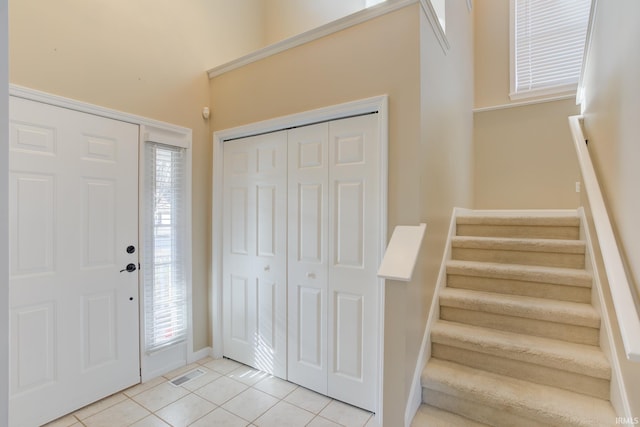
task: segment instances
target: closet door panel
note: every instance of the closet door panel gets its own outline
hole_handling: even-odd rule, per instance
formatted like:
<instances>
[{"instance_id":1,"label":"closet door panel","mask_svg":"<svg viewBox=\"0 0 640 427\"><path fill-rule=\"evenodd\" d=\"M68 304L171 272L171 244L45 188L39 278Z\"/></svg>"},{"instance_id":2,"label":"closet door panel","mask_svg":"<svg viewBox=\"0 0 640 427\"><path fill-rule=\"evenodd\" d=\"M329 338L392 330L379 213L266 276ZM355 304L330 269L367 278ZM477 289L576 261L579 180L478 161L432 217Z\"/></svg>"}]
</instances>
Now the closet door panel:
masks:
<instances>
[{"instance_id":1,"label":"closet door panel","mask_svg":"<svg viewBox=\"0 0 640 427\"><path fill-rule=\"evenodd\" d=\"M324 394L327 393L327 287L328 260L327 254L328 220L328 144L328 123L323 123L289 130L288 139L289 175L289 221L288 238L289 244L288 267L289 306L288 311L289 324L288 377L290 381Z\"/></svg>"},{"instance_id":2,"label":"closet door panel","mask_svg":"<svg viewBox=\"0 0 640 427\"><path fill-rule=\"evenodd\" d=\"M281 131L225 143L224 154L223 269L224 337L224 354L228 357L286 379L286 318L278 313L286 313L287 285L286 257L287 191L287 131Z\"/></svg>"},{"instance_id":3,"label":"closet door panel","mask_svg":"<svg viewBox=\"0 0 640 427\"><path fill-rule=\"evenodd\" d=\"M380 204L378 120L376 114L332 121L329 127L329 200L330 206L329 225L329 239L328 314L329 327L328 338L328 394L332 397L369 410L375 409L377 382L377 360L379 335L378 324L378 285Z\"/></svg>"}]
</instances>

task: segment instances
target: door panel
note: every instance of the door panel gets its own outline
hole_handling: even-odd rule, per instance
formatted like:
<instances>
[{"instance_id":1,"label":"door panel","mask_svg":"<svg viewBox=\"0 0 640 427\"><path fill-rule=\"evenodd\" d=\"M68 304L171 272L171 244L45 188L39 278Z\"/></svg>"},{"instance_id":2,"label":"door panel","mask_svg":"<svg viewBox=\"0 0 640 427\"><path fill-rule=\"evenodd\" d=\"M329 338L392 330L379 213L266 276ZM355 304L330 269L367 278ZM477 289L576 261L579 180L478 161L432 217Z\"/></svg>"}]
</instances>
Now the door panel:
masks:
<instances>
[{"instance_id":1,"label":"door panel","mask_svg":"<svg viewBox=\"0 0 640 427\"><path fill-rule=\"evenodd\" d=\"M116 247L115 249L116 235L115 201L116 193L115 182L108 180L87 179L83 179L82 211L82 220L80 233L84 250L84 267L105 267L115 265Z\"/></svg>"},{"instance_id":2,"label":"door panel","mask_svg":"<svg viewBox=\"0 0 640 427\"><path fill-rule=\"evenodd\" d=\"M288 238L289 242L288 269L289 305L288 309L289 327L288 333L289 345L288 372L289 380L323 394L327 394L327 285L328 259L327 255L328 211L328 123L319 124L291 129L288 136L289 178L289 219Z\"/></svg>"},{"instance_id":3,"label":"door panel","mask_svg":"<svg viewBox=\"0 0 640 427\"><path fill-rule=\"evenodd\" d=\"M119 273L129 263L137 263L137 255L125 252L128 245L137 245L138 126L12 97L10 108L10 235L11 260L10 283L10 321L11 327L10 360L11 381L10 414L12 427L38 425L139 382L138 295L138 273Z\"/></svg>"},{"instance_id":4,"label":"door panel","mask_svg":"<svg viewBox=\"0 0 640 427\"><path fill-rule=\"evenodd\" d=\"M286 132L278 132L225 143L224 153L223 275L224 327L224 355L282 378L286 378L286 317L278 314L286 311L286 214L287 169Z\"/></svg>"},{"instance_id":5,"label":"door panel","mask_svg":"<svg viewBox=\"0 0 640 427\"><path fill-rule=\"evenodd\" d=\"M362 181L343 181L335 180L334 200L334 211L335 225L333 243L333 249L334 257L333 262L334 266L363 268L363 255L364 251L363 246L364 242L363 237L365 221L363 206L364 198L364 186Z\"/></svg>"},{"instance_id":6,"label":"door panel","mask_svg":"<svg viewBox=\"0 0 640 427\"><path fill-rule=\"evenodd\" d=\"M328 292L328 314L330 326L328 340L328 394L332 397L369 410L375 410L377 384L379 331L378 326L378 285L377 270L379 263L380 185L379 181L380 161L376 115L366 115L342 120L331 121L329 125L329 198L331 205L329 220L330 234Z\"/></svg>"},{"instance_id":7,"label":"door panel","mask_svg":"<svg viewBox=\"0 0 640 427\"><path fill-rule=\"evenodd\" d=\"M364 333L363 328L363 298L360 296L336 292L334 305L336 310L335 333L335 373L349 378L354 381L363 381L363 358L362 345Z\"/></svg>"},{"instance_id":8,"label":"door panel","mask_svg":"<svg viewBox=\"0 0 640 427\"><path fill-rule=\"evenodd\" d=\"M55 380L54 372L55 366L55 349L59 346L54 333L55 319L54 303L45 303L22 308L14 311L13 318L13 332L24 338L19 341L17 348L14 348L14 353L17 357L14 366L18 369L13 370L12 393L25 393L32 389L50 384Z\"/></svg>"},{"instance_id":9,"label":"door panel","mask_svg":"<svg viewBox=\"0 0 640 427\"><path fill-rule=\"evenodd\" d=\"M93 295L85 295L84 299L83 326L83 369L88 370L97 368L102 365L113 361L116 356L116 336L115 332L117 328L115 302L116 298L113 292L95 294Z\"/></svg>"},{"instance_id":10,"label":"door panel","mask_svg":"<svg viewBox=\"0 0 640 427\"><path fill-rule=\"evenodd\" d=\"M11 201L11 214L16 220L12 227L15 236L11 241L11 275L15 277L33 274L51 273L54 269L54 252L56 245L54 231L54 216L50 214L54 209L54 201L55 179L53 175L35 174L22 172L10 173L10 187L14 189L14 196Z\"/></svg>"}]
</instances>

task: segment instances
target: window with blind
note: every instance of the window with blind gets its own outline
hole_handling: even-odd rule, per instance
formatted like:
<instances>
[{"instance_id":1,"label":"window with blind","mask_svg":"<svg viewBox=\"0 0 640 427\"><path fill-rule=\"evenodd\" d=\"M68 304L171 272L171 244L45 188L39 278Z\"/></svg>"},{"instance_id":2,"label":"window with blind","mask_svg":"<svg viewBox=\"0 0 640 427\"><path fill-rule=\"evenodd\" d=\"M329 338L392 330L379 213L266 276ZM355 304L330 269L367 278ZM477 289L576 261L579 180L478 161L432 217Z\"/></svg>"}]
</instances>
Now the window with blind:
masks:
<instances>
[{"instance_id":1,"label":"window with blind","mask_svg":"<svg viewBox=\"0 0 640 427\"><path fill-rule=\"evenodd\" d=\"M581 71L591 0L511 0L511 89L510 98L515 99L547 95L558 95L576 90Z\"/></svg>"},{"instance_id":2,"label":"window with blind","mask_svg":"<svg viewBox=\"0 0 640 427\"><path fill-rule=\"evenodd\" d=\"M186 166L186 154L183 148L149 142L145 144L144 187L144 241L142 269L143 280L145 351L149 353L185 340L187 336L187 294L185 260L186 220L185 216Z\"/></svg>"}]
</instances>

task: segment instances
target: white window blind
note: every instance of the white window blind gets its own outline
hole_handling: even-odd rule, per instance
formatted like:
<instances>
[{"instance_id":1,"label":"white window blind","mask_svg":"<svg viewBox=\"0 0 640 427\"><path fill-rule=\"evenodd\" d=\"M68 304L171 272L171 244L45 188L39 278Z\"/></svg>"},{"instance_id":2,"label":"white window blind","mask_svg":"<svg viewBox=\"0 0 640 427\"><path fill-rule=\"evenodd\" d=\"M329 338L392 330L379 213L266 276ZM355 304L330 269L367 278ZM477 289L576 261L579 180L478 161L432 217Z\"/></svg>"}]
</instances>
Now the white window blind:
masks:
<instances>
[{"instance_id":1,"label":"white window blind","mask_svg":"<svg viewBox=\"0 0 640 427\"><path fill-rule=\"evenodd\" d=\"M145 311L145 351L149 353L186 339L187 325L187 306L185 260L185 244L186 220L185 216L186 162L185 149L148 142L145 146L145 172L144 205L145 209L143 261L142 267Z\"/></svg>"},{"instance_id":2,"label":"white window blind","mask_svg":"<svg viewBox=\"0 0 640 427\"><path fill-rule=\"evenodd\" d=\"M571 91L576 89L580 74L589 16L591 0L512 0L512 59L511 94L512 99Z\"/></svg>"}]
</instances>

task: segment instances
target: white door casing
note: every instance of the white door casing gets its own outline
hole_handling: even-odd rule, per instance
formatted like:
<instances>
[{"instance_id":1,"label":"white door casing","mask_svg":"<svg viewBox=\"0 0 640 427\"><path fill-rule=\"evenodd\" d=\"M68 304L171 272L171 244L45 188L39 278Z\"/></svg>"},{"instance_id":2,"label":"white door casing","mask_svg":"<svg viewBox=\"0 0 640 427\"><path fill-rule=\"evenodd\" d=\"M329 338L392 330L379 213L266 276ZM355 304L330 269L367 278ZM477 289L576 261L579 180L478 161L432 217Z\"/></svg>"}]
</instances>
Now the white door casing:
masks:
<instances>
[{"instance_id":1,"label":"white door casing","mask_svg":"<svg viewBox=\"0 0 640 427\"><path fill-rule=\"evenodd\" d=\"M12 427L38 425L139 382L138 272L120 272L129 264L138 265L137 251L131 255L125 250L130 244L138 248L138 126L27 100L11 97L10 130L10 335L10 414Z\"/></svg>"},{"instance_id":2,"label":"white door casing","mask_svg":"<svg viewBox=\"0 0 640 427\"><path fill-rule=\"evenodd\" d=\"M286 239L287 161L286 132L275 132L228 143L224 151L224 229L223 234L224 292L224 355L282 378L286 378L286 313L286 282Z\"/></svg>"}]
</instances>

